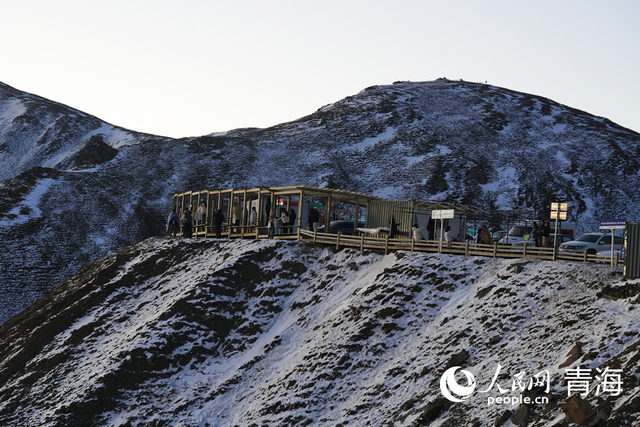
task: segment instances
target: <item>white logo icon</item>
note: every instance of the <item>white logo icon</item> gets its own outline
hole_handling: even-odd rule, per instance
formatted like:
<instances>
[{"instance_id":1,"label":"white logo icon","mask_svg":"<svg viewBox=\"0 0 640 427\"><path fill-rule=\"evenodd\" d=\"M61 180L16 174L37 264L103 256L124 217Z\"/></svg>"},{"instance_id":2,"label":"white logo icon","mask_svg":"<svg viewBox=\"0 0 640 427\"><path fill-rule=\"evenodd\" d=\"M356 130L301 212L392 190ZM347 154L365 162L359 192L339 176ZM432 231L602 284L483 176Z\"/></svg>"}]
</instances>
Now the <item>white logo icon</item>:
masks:
<instances>
[{"instance_id":1,"label":"white logo icon","mask_svg":"<svg viewBox=\"0 0 640 427\"><path fill-rule=\"evenodd\" d=\"M472 373L465 370L460 371L466 376L467 382L467 386L462 386L458 384L455 378L455 373L461 367L457 366L446 370L442 376L440 382L440 389L445 398L453 402L462 402L469 397L474 392L476 385L474 377ZM461 398L454 397L454 394L461 397Z\"/></svg>"}]
</instances>

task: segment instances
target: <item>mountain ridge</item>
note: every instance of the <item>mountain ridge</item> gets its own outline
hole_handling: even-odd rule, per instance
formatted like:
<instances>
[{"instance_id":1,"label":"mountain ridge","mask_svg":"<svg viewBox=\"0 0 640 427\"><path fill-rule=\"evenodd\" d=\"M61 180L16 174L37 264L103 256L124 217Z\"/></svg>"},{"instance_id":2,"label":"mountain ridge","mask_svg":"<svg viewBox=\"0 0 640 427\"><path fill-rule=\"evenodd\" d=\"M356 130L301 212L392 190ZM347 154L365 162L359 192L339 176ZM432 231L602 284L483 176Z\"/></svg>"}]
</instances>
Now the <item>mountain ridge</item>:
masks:
<instances>
[{"instance_id":1,"label":"mountain ridge","mask_svg":"<svg viewBox=\"0 0 640 427\"><path fill-rule=\"evenodd\" d=\"M525 209L546 217L550 202L561 201L570 203L569 219L578 223L578 233L594 230L600 218L637 218L640 211L640 135L602 119L541 97L483 84L442 79L431 82L403 82L386 86L373 86L299 119L264 129L242 129L214 135L175 139L137 133L114 126L49 101L0 85L0 167L4 180L0 182L0 235L10 256L0 259L0 281L7 293L0 303L0 322L9 318L84 264L130 244L162 234L172 192L210 188L246 188L295 185L331 186L396 199L437 200L475 205L485 209ZM91 143L103 148L97 155L89 155Z\"/></svg>"}]
</instances>

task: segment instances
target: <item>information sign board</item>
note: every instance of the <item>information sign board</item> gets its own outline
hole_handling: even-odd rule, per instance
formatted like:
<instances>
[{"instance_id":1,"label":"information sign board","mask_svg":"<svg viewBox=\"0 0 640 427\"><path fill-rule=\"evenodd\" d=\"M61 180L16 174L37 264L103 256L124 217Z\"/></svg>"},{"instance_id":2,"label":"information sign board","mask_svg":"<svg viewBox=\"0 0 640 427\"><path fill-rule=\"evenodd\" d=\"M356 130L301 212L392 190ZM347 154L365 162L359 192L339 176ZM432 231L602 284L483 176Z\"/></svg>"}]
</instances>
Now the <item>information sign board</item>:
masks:
<instances>
[{"instance_id":1,"label":"information sign board","mask_svg":"<svg viewBox=\"0 0 640 427\"><path fill-rule=\"evenodd\" d=\"M455 210L451 209L449 210L432 210L431 215L432 219L450 219L455 217Z\"/></svg>"},{"instance_id":2,"label":"information sign board","mask_svg":"<svg viewBox=\"0 0 640 427\"><path fill-rule=\"evenodd\" d=\"M626 219L604 219L606 220L601 220L599 221L600 225L599 229L624 229L626 225Z\"/></svg>"}]
</instances>

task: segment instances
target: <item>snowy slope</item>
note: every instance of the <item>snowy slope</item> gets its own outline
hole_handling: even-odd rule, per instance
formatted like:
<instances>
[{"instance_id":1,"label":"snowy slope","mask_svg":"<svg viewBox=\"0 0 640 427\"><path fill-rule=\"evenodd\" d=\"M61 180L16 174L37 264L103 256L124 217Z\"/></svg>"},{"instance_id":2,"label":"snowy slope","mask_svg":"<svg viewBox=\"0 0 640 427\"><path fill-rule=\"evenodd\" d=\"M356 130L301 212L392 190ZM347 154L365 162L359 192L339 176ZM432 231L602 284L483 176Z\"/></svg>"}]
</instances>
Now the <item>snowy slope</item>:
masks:
<instances>
[{"instance_id":1,"label":"snowy slope","mask_svg":"<svg viewBox=\"0 0 640 427\"><path fill-rule=\"evenodd\" d=\"M33 167L46 167L50 168L61 166L66 168L73 165L73 157L93 135L102 135L107 143L117 148L131 144L140 139L144 135L113 126L85 113L40 97L22 92L0 82L0 153L0 180L11 178Z\"/></svg>"},{"instance_id":2,"label":"snowy slope","mask_svg":"<svg viewBox=\"0 0 640 427\"><path fill-rule=\"evenodd\" d=\"M605 363L623 370L620 396L590 394L585 400L622 426L640 423L640 401L637 297L614 300L597 297L604 287L610 295L614 288L637 286L621 279L620 270L600 265L532 260L509 260L404 252L387 255L345 249L338 252L302 242L185 240L153 238L92 263L0 328L0 425L77 426L232 426L341 425L368 426L490 426L507 411L515 412L519 405L487 405L487 396L501 397L495 388L488 394L475 393L468 402L446 403L438 386L445 368L455 365L474 373L479 388L487 388L500 363L502 369L498 384L516 396L510 389L514 375L526 371L525 380L543 369L550 372L549 405L530 405L526 419L529 426L552 426L564 422L567 385L561 382L566 369L558 369L576 343L583 353L570 367L602 368Z\"/></svg>"},{"instance_id":3,"label":"snowy slope","mask_svg":"<svg viewBox=\"0 0 640 427\"><path fill-rule=\"evenodd\" d=\"M640 135L606 120L541 97L483 84L441 79L431 82L401 82L386 86L373 86L297 120L266 129L250 128L179 140L145 135L121 129L70 108L0 84L0 177L7 178L0 182L0 238L9 256L0 258L0 285L5 291L0 299L0 324L86 263L125 246L162 234L172 192L210 188L248 188L305 184L360 191L396 199L441 200L475 205L488 209L528 209L536 216L547 216L550 202L569 201L569 217L578 224L578 233L596 230L599 219L616 218L638 219L640 212Z\"/></svg>"}]
</instances>

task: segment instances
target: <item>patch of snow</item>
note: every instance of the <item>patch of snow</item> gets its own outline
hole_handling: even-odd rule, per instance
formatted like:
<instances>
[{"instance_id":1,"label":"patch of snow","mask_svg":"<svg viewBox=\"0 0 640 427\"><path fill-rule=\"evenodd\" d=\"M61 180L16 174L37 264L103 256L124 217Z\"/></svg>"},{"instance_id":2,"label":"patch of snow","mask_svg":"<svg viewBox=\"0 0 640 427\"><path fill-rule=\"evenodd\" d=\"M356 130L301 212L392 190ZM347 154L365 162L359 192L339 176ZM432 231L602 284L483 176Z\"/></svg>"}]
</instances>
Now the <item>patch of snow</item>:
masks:
<instances>
[{"instance_id":1,"label":"patch of snow","mask_svg":"<svg viewBox=\"0 0 640 427\"><path fill-rule=\"evenodd\" d=\"M390 139L394 136L395 132L395 128L391 127L387 127L384 132L380 134L375 137L370 138L366 138L361 142L350 146L350 148L355 148L355 149L363 151L373 146L382 141Z\"/></svg>"},{"instance_id":2,"label":"patch of snow","mask_svg":"<svg viewBox=\"0 0 640 427\"><path fill-rule=\"evenodd\" d=\"M0 220L0 226L5 227L10 227L25 223L31 220L39 218L42 214L42 212L39 207L40 201L43 195L47 193L52 186L56 181L50 178L45 178L40 180L34 188L25 198L25 199L5 215L5 218L8 216L12 216L16 219L5 219Z\"/></svg>"}]
</instances>

